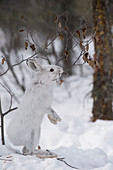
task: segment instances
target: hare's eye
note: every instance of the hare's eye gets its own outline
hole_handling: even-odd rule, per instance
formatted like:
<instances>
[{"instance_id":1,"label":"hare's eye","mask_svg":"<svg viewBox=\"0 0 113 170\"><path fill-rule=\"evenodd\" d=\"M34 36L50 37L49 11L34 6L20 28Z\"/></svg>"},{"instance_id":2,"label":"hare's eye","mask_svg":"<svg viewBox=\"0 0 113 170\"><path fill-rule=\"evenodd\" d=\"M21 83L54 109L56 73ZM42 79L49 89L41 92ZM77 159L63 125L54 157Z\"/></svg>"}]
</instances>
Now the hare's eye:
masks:
<instances>
[{"instance_id":1,"label":"hare's eye","mask_svg":"<svg viewBox=\"0 0 113 170\"><path fill-rule=\"evenodd\" d=\"M53 72L55 70L52 68L51 67L50 72Z\"/></svg>"}]
</instances>

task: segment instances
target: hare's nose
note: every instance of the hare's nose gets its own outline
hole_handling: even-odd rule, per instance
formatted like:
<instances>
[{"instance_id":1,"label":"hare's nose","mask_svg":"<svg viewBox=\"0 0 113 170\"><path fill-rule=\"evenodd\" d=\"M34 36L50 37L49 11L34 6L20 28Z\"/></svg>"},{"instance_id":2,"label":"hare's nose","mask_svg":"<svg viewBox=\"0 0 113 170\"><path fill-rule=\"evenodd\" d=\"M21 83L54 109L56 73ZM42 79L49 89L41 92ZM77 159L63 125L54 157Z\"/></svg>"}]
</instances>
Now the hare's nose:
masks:
<instances>
[{"instance_id":1,"label":"hare's nose","mask_svg":"<svg viewBox=\"0 0 113 170\"><path fill-rule=\"evenodd\" d=\"M62 73L64 72L59 72L59 76L62 76Z\"/></svg>"},{"instance_id":2,"label":"hare's nose","mask_svg":"<svg viewBox=\"0 0 113 170\"><path fill-rule=\"evenodd\" d=\"M63 73L63 69L60 69L60 73L62 74Z\"/></svg>"}]
</instances>

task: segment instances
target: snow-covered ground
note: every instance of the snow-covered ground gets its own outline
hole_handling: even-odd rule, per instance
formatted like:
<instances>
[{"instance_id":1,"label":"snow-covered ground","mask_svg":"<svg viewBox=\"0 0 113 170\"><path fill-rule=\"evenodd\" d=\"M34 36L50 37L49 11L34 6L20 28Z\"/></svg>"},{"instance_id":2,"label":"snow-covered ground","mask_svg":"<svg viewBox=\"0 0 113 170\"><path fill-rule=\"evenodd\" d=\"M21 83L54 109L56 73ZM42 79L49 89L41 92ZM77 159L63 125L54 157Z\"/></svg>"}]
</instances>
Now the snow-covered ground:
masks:
<instances>
[{"instance_id":1,"label":"snow-covered ground","mask_svg":"<svg viewBox=\"0 0 113 170\"><path fill-rule=\"evenodd\" d=\"M3 146L0 143L0 170L69 170L78 168L80 170L113 170L113 121L105 121L99 120L94 123L90 122L92 105L92 100L88 95L85 99L85 95L91 91L92 87L92 75L82 77L76 76L64 80L70 83L65 83L54 88L54 99L53 106L56 111L62 119L62 121L56 125L51 124L45 115L42 125L41 137L39 145L40 145L42 149L48 149L58 154L58 158L64 158L63 161L53 158L44 159L44 160L40 159L35 156L25 156L14 153L8 146ZM7 140L7 145L9 144L8 139Z\"/></svg>"}]
</instances>

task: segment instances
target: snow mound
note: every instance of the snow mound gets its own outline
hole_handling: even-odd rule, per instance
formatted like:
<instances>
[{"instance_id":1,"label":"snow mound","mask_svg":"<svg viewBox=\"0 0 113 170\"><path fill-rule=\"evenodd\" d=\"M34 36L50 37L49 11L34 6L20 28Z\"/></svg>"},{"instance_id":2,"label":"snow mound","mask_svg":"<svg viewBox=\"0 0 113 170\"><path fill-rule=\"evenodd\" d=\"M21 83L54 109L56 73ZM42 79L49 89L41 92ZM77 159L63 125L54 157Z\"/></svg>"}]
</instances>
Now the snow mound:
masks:
<instances>
[{"instance_id":1,"label":"snow mound","mask_svg":"<svg viewBox=\"0 0 113 170\"><path fill-rule=\"evenodd\" d=\"M65 157L65 161L69 164L74 167L77 167L78 169L89 170L93 169L97 167L102 167L106 165L109 161L105 152L98 148L92 149L83 150L75 147L73 146L67 148L66 147L62 147L56 150L58 155L60 156L58 157Z\"/></svg>"},{"instance_id":2,"label":"snow mound","mask_svg":"<svg viewBox=\"0 0 113 170\"><path fill-rule=\"evenodd\" d=\"M14 153L16 153L16 150L13 149L9 146L3 145L1 146L0 144L0 156L4 155L8 155Z\"/></svg>"},{"instance_id":3,"label":"snow mound","mask_svg":"<svg viewBox=\"0 0 113 170\"><path fill-rule=\"evenodd\" d=\"M14 153L14 150L11 150L9 147L5 146L1 146L0 148L0 152L4 154L0 156L0 169L15 170L19 170L19 168L22 170L32 170L30 169L37 170L41 170L45 169L46 170L69 170L75 167L81 170L89 170L105 166L105 165L109 163L109 161L105 152L98 148L92 149L83 150L75 147L74 146L68 147L61 147L55 150L54 153L55 151L58 155L58 159L57 158L51 159L43 159L43 160L38 158L34 155L30 156L25 156ZM59 160L61 157L61 160L64 160L64 162Z\"/></svg>"}]
</instances>

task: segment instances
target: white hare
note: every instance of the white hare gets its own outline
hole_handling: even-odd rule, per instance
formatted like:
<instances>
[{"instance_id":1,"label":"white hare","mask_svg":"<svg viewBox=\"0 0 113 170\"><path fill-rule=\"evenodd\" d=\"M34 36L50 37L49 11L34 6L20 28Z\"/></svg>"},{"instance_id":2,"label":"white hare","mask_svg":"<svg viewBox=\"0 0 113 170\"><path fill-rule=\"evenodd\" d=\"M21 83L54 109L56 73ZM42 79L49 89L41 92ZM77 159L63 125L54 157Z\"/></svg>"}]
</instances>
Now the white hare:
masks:
<instances>
[{"instance_id":1,"label":"white hare","mask_svg":"<svg viewBox=\"0 0 113 170\"><path fill-rule=\"evenodd\" d=\"M40 128L41 124L44 114L48 114L48 117L53 124L57 124L57 121L61 121L60 117L57 114L51 107L51 106L53 99L53 85L63 72L63 70L61 67L54 65L41 65L34 59L29 59L27 62L28 67L33 70L33 77L32 81L26 90L26 91L20 104L14 114L13 118L9 124L7 130L7 134L10 141L15 145L20 146L24 146L23 150L23 154L33 154L35 153L35 149L39 141L40 135Z\"/></svg>"}]
</instances>

